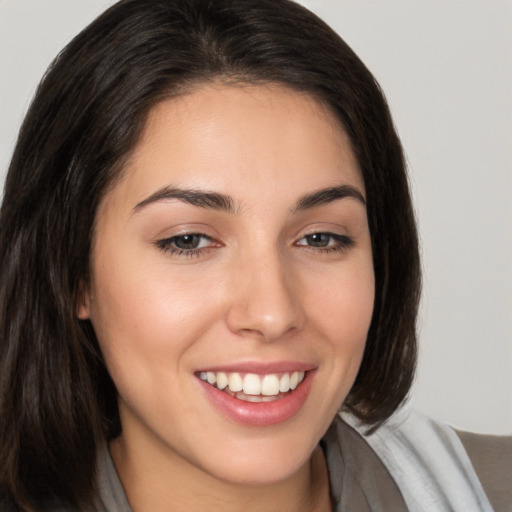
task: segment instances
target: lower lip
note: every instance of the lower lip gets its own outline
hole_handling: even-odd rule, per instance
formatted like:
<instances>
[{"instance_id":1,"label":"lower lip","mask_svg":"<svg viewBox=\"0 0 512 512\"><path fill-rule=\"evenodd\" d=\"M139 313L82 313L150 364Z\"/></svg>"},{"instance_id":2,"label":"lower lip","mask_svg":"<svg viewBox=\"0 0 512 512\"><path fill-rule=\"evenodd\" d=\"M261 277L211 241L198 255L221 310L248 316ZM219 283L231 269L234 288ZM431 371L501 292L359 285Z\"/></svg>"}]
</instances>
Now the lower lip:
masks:
<instances>
[{"instance_id":1,"label":"lower lip","mask_svg":"<svg viewBox=\"0 0 512 512\"><path fill-rule=\"evenodd\" d=\"M248 402L235 398L198 378L198 380L206 396L211 403L226 416L232 420L243 425L260 426L268 426L277 424L285 421L289 419L299 412L308 397L315 371L307 371L304 379L295 390L289 393L284 397L271 402Z\"/></svg>"}]
</instances>

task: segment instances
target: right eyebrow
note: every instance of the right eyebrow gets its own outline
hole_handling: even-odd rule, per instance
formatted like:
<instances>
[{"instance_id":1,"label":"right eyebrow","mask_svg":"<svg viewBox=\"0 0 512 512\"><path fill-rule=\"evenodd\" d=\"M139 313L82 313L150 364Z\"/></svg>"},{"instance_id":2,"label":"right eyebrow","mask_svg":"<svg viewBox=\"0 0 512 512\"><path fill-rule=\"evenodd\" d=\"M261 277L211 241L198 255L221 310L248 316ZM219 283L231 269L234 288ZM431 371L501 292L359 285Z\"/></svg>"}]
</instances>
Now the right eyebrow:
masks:
<instances>
[{"instance_id":1,"label":"right eyebrow","mask_svg":"<svg viewBox=\"0 0 512 512\"><path fill-rule=\"evenodd\" d=\"M301 211L329 203L346 198L353 198L360 202L364 206L366 206L366 201L361 191L355 187L350 185L341 185L318 190L303 196L296 204L292 211L295 213Z\"/></svg>"},{"instance_id":2,"label":"right eyebrow","mask_svg":"<svg viewBox=\"0 0 512 512\"><path fill-rule=\"evenodd\" d=\"M137 212L151 204L172 199L177 199L186 203L203 208L217 210L225 211L229 213L236 213L238 209L235 207L235 203L232 197L228 195L215 192L204 191L192 189L177 188L172 186L167 186L158 190L140 202L135 206L134 211Z\"/></svg>"}]
</instances>

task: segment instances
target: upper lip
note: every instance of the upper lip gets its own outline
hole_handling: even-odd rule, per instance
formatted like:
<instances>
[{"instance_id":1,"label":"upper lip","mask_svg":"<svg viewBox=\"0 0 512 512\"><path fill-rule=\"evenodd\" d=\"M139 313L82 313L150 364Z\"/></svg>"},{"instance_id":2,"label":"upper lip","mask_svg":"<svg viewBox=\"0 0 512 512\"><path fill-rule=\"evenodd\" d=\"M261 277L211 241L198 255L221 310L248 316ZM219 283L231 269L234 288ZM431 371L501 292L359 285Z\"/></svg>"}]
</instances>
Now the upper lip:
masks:
<instances>
[{"instance_id":1,"label":"upper lip","mask_svg":"<svg viewBox=\"0 0 512 512\"><path fill-rule=\"evenodd\" d=\"M316 368L314 364L295 361L284 361L264 362L249 361L245 362L233 363L210 366L198 369L197 372L203 372L249 373L262 375L276 373L282 373L298 371L303 371L305 372Z\"/></svg>"}]
</instances>

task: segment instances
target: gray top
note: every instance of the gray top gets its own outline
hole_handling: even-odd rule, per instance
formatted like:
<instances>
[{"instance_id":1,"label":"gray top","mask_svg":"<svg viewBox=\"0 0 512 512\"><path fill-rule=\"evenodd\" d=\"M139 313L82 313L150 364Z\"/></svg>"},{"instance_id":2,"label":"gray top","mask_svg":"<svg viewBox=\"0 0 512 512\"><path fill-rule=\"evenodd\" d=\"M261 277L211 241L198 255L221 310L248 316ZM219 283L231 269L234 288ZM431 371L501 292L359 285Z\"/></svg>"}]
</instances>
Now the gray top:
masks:
<instances>
[{"instance_id":1,"label":"gray top","mask_svg":"<svg viewBox=\"0 0 512 512\"><path fill-rule=\"evenodd\" d=\"M396 484L380 460L360 435L337 416L321 442L326 459L329 474L333 512L407 512L402 496ZM109 450L105 448L100 455L98 462L98 501L93 512L132 512L114 466Z\"/></svg>"}]
</instances>

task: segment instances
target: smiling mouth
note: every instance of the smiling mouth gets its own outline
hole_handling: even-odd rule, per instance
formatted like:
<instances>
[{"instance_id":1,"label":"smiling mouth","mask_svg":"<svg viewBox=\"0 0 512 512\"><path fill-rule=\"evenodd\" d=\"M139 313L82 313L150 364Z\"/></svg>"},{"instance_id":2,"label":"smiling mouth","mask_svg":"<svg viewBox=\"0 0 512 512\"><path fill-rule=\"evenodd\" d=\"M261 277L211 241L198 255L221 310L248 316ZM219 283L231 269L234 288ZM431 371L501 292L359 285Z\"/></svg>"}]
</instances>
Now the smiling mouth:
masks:
<instances>
[{"instance_id":1,"label":"smiling mouth","mask_svg":"<svg viewBox=\"0 0 512 512\"><path fill-rule=\"evenodd\" d=\"M306 372L302 371L284 372L260 375L252 373L222 372L203 371L197 374L199 378L203 381L235 398L249 402L270 402L284 398L294 390L304 379Z\"/></svg>"}]
</instances>

